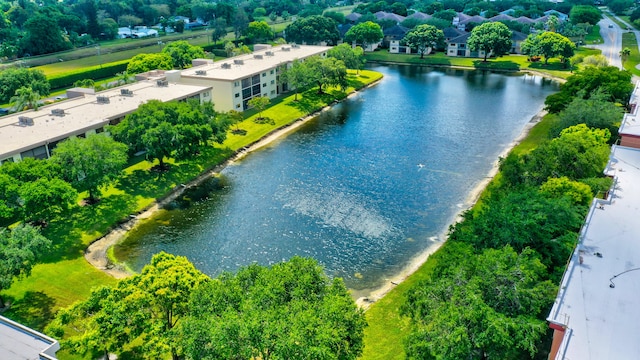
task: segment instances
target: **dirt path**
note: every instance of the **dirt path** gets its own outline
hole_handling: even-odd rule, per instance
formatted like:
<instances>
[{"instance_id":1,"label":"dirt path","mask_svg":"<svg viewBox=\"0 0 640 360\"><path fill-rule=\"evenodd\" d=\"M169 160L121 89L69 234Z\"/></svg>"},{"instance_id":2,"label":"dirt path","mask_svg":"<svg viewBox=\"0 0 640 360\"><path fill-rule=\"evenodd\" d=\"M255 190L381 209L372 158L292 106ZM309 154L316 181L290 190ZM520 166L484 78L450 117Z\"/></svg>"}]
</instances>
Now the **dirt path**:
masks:
<instances>
[{"instance_id":1,"label":"dirt path","mask_svg":"<svg viewBox=\"0 0 640 360\"><path fill-rule=\"evenodd\" d=\"M131 219L89 245L85 252L85 259L96 268L118 279L133 275L128 270L121 266L112 262L108 256L108 250L124 238L127 233L142 221L151 217L166 205L182 195L185 190L198 185L217 174L228 165L241 159L251 152L267 145L280 138L281 138L294 131L319 114L330 109L336 102L331 104L316 112L273 131L254 143L238 151L229 159L223 163L207 171L188 183L175 188L163 199L155 203L137 215L130 215ZM364 88L356 91L349 95L347 99L357 95L361 91L369 87L376 85L381 80L377 80Z\"/></svg>"}]
</instances>

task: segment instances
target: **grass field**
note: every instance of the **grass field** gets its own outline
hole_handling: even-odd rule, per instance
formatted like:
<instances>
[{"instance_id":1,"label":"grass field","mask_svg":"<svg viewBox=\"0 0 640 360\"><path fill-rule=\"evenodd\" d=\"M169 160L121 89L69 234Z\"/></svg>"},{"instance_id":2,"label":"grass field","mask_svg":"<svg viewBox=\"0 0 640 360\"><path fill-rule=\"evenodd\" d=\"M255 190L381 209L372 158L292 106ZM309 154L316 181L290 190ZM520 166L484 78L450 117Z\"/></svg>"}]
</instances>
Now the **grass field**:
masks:
<instances>
[{"instance_id":1,"label":"grass field","mask_svg":"<svg viewBox=\"0 0 640 360\"><path fill-rule=\"evenodd\" d=\"M140 158L132 159L130 165L115 183L103 192L100 202L96 205L78 207L54 220L42 232L53 241L53 247L40 264L35 266L30 277L16 282L1 294L13 305L4 315L30 326L41 330L52 318L57 310L86 297L93 286L114 284L114 279L95 269L84 260L83 253L88 245L128 218L129 214L136 214L155 201L164 197L174 188L193 179L204 171L224 161L238 150L258 140L273 131L340 99L344 99L349 93L381 78L380 73L364 70L358 75L352 72L348 76L349 88L344 91L329 88L325 94L317 94L317 88L308 89L298 95L299 100L294 102L294 94L276 99L262 114L273 121L267 124L255 122L255 112L245 112L246 119L237 126L247 131L245 136L229 133L226 141L222 144L213 145L202 151L201 155L183 162L167 161L171 165L169 171L161 173L149 171L154 164Z\"/></svg>"},{"instance_id":2,"label":"grass field","mask_svg":"<svg viewBox=\"0 0 640 360\"><path fill-rule=\"evenodd\" d=\"M640 70L636 69L636 65L640 63L640 54L638 48L638 44L635 33L631 32L626 32L622 34L622 48L628 47L630 49L631 53L628 59L627 58L623 65L625 69L633 74L633 75L640 76Z\"/></svg>"}]
</instances>

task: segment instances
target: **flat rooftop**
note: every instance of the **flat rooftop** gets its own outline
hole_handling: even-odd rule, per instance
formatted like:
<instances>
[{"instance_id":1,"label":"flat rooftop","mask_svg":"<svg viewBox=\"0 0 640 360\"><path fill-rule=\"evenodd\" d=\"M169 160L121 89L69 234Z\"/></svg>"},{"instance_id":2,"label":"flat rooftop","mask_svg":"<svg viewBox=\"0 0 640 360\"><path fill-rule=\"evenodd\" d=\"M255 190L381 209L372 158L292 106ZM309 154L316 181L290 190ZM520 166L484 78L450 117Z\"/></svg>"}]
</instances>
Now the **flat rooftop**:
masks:
<instances>
[{"instance_id":1,"label":"flat rooftop","mask_svg":"<svg viewBox=\"0 0 640 360\"><path fill-rule=\"evenodd\" d=\"M640 342L637 337L640 332L640 220L640 185L640 150L614 145L606 173L615 177L615 184L607 200L594 200L582 230L578 244L564 275L557 297L547 321L567 328L556 359L638 359L640 355Z\"/></svg>"},{"instance_id":2,"label":"flat rooftop","mask_svg":"<svg viewBox=\"0 0 640 360\"><path fill-rule=\"evenodd\" d=\"M67 100L41 107L36 111L26 111L6 116L0 118L0 160L19 152L65 138L84 129L96 128L112 119L116 119L134 111L142 104L152 99L156 99L164 102L192 96L211 88L207 87L170 83L166 86L159 86L156 80L147 80L107 90L91 95L87 95ZM20 125L20 117L27 117L33 120L33 125ZM109 103L97 103L98 96L109 98ZM64 117L51 114L53 109L64 111ZM130 96L120 95L123 88L132 91Z\"/></svg>"},{"instance_id":3,"label":"flat rooftop","mask_svg":"<svg viewBox=\"0 0 640 360\"><path fill-rule=\"evenodd\" d=\"M0 358L3 360L23 360L46 359L56 359L55 352L59 349L59 345L57 341L29 328L0 316Z\"/></svg>"},{"instance_id":4,"label":"flat rooftop","mask_svg":"<svg viewBox=\"0 0 640 360\"><path fill-rule=\"evenodd\" d=\"M216 62L193 67L182 71L180 76L187 77L192 77L206 79L231 81L241 79L263 71L277 67L278 65L315 55L321 54L332 48L328 46L293 45L283 45L256 51L250 54L241 55Z\"/></svg>"},{"instance_id":5,"label":"flat rooftop","mask_svg":"<svg viewBox=\"0 0 640 360\"><path fill-rule=\"evenodd\" d=\"M629 103L634 105L631 112L625 114L621 123L619 130L619 134L626 134L636 136L640 136L640 118L638 115L638 109L640 98L640 88L637 83L630 98Z\"/></svg>"}]
</instances>

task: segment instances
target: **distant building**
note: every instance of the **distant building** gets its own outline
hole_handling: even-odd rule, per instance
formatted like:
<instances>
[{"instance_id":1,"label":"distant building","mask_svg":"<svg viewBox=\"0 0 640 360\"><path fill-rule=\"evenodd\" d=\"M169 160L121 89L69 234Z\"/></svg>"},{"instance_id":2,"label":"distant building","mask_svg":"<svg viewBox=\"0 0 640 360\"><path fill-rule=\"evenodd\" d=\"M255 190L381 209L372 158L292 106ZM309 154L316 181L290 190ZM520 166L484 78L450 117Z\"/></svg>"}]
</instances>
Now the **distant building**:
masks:
<instances>
[{"instance_id":1,"label":"distant building","mask_svg":"<svg viewBox=\"0 0 640 360\"><path fill-rule=\"evenodd\" d=\"M56 353L60 348L58 341L27 327L2 316L0 316L0 359L5 360L57 360Z\"/></svg>"},{"instance_id":2,"label":"distant building","mask_svg":"<svg viewBox=\"0 0 640 360\"><path fill-rule=\"evenodd\" d=\"M638 303L640 284L640 242L638 238L640 226L637 220L640 216L640 189L637 185L640 181L640 127L637 123L637 110L634 106L632 112L624 116L619 132L622 138L621 145L613 146L605 174L614 179L614 184L603 199L594 199L578 239L578 243L570 259L563 277L557 297L547 319L554 333L549 359L556 360L587 359L638 359L640 355L640 343L637 338L640 333L640 307ZM634 104L638 101L638 86L631 99Z\"/></svg>"},{"instance_id":3,"label":"distant building","mask_svg":"<svg viewBox=\"0 0 640 360\"><path fill-rule=\"evenodd\" d=\"M396 25L383 31L384 36L383 41L383 45L388 47L390 53L398 53L411 54L411 48L403 45L401 43L405 36L411 29L404 27L400 25Z\"/></svg>"}]
</instances>

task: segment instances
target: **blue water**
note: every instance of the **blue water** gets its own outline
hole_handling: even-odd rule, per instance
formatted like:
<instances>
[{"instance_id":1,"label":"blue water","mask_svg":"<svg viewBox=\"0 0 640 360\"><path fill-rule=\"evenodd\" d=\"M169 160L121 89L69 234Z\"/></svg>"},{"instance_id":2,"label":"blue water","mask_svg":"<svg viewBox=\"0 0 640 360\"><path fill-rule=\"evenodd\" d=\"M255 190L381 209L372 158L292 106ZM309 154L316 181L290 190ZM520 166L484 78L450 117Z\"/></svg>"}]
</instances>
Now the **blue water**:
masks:
<instances>
[{"instance_id":1,"label":"blue water","mask_svg":"<svg viewBox=\"0 0 640 360\"><path fill-rule=\"evenodd\" d=\"M348 287L357 292L380 286L408 265L411 259L442 239L442 235L456 214L464 207L470 192L488 173L499 156L543 105L544 98L557 89L557 84L534 76L519 76L457 70L443 71L409 66L376 66L371 69L384 73L384 79L377 85L324 113L295 132L226 168L219 177L204 185L198 193L187 196L198 201L177 201L172 208L135 230L116 250L116 256L139 271L153 254L162 250L187 257L201 270L213 276L251 263L272 264L298 255L315 257L324 265L329 275L343 277Z\"/></svg>"}]
</instances>

